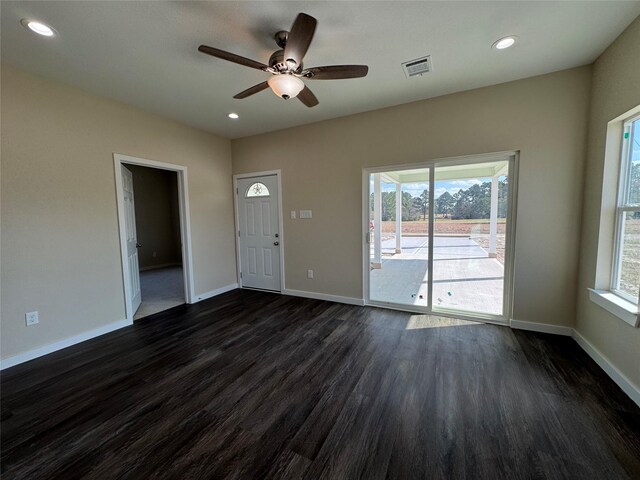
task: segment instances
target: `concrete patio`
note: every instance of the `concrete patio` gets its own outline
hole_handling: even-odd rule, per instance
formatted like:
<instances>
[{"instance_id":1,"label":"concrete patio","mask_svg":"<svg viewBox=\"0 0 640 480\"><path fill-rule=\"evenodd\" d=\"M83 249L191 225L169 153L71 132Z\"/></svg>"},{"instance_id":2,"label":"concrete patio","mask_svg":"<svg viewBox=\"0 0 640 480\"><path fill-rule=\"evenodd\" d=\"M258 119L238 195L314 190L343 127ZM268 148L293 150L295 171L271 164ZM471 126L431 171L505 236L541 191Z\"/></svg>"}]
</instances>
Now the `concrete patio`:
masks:
<instances>
[{"instance_id":1,"label":"concrete patio","mask_svg":"<svg viewBox=\"0 0 640 480\"><path fill-rule=\"evenodd\" d=\"M502 314L504 269L503 265L470 237L446 236L435 236L434 241L434 275L433 306L498 315ZM372 268L370 274L370 300L401 304L427 306L428 236L402 236L401 241L401 253L396 253L397 246L395 237L381 241L381 268Z\"/></svg>"}]
</instances>

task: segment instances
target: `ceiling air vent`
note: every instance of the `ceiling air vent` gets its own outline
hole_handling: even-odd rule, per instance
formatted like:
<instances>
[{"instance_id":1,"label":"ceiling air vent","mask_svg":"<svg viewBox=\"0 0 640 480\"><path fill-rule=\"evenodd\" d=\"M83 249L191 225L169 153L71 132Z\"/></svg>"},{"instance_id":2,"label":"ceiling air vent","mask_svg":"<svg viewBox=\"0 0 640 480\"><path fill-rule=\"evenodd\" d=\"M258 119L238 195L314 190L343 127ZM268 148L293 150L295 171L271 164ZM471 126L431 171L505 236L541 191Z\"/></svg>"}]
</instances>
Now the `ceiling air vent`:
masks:
<instances>
[{"instance_id":1,"label":"ceiling air vent","mask_svg":"<svg viewBox=\"0 0 640 480\"><path fill-rule=\"evenodd\" d=\"M421 58L402 63L403 69L407 78L418 76L421 76L431 71L431 61L430 56L426 56Z\"/></svg>"}]
</instances>

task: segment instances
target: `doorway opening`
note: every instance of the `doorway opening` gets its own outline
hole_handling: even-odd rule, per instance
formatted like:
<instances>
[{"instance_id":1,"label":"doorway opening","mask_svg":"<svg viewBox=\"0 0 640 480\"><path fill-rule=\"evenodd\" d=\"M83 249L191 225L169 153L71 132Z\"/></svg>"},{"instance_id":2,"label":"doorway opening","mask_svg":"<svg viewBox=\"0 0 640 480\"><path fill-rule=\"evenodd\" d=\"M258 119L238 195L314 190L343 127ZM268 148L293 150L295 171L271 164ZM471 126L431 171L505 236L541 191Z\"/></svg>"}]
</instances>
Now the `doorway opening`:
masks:
<instances>
[{"instance_id":1,"label":"doorway opening","mask_svg":"<svg viewBox=\"0 0 640 480\"><path fill-rule=\"evenodd\" d=\"M511 303L517 152L436 161L420 165L365 170L366 195L365 212L367 239L365 250L365 287L366 303L419 312L506 323L510 317Z\"/></svg>"},{"instance_id":2,"label":"doorway opening","mask_svg":"<svg viewBox=\"0 0 640 480\"><path fill-rule=\"evenodd\" d=\"M182 260L177 172L138 165L124 164L121 166L131 173L134 198L136 246L137 250L140 281L141 303L134 315L134 321L184 303L185 303Z\"/></svg>"},{"instance_id":3,"label":"doorway opening","mask_svg":"<svg viewBox=\"0 0 640 480\"><path fill-rule=\"evenodd\" d=\"M185 167L114 154L121 244L126 316L131 322L185 303L190 303L193 286L190 250L190 236L186 171Z\"/></svg>"}]
</instances>

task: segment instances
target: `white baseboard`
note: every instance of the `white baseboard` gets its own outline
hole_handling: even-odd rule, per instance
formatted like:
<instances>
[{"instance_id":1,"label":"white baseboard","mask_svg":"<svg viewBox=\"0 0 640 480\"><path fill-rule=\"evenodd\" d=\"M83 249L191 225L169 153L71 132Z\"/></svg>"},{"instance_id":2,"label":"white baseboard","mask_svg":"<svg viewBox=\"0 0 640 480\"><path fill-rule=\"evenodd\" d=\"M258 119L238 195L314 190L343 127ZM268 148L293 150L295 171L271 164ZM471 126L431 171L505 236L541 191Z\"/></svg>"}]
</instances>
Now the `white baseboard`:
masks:
<instances>
[{"instance_id":1,"label":"white baseboard","mask_svg":"<svg viewBox=\"0 0 640 480\"><path fill-rule=\"evenodd\" d=\"M133 325L131 321L125 319L108 324L103 326L47 345L0 360L0 370L2 370L28 361L82 342L111 332L127 326Z\"/></svg>"},{"instance_id":2,"label":"white baseboard","mask_svg":"<svg viewBox=\"0 0 640 480\"><path fill-rule=\"evenodd\" d=\"M283 295L287 295L314 299L330 301L338 303L342 303L351 305L364 306L364 300L358 298L333 295L313 292L294 290L288 289L284 289L282 292Z\"/></svg>"},{"instance_id":3,"label":"white baseboard","mask_svg":"<svg viewBox=\"0 0 640 480\"><path fill-rule=\"evenodd\" d=\"M605 372L640 408L640 388L634 384L617 368L612 364L610 360L577 331L573 330L573 338L581 347Z\"/></svg>"},{"instance_id":4,"label":"white baseboard","mask_svg":"<svg viewBox=\"0 0 640 480\"><path fill-rule=\"evenodd\" d=\"M566 336L571 336L578 344L603 370L639 407L640 405L640 388L634 384L617 368L613 365L609 359L598 350L576 330L570 327L515 320L511 320L511 327L513 328Z\"/></svg>"},{"instance_id":5,"label":"white baseboard","mask_svg":"<svg viewBox=\"0 0 640 480\"><path fill-rule=\"evenodd\" d=\"M211 291L196 295L194 300L190 303L196 303L203 300L208 299L227 292L238 288L239 286L236 282Z\"/></svg>"},{"instance_id":6,"label":"white baseboard","mask_svg":"<svg viewBox=\"0 0 640 480\"><path fill-rule=\"evenodd\" d=\"M526 321L517 320L511 319L510 324L511 328L519 329L538 332L566 336L572 336L574 330L570 327L539 323Z\"/></svg>"},{"instance_id":7,"label":"white baseboard","mask_svg":"<svg viewBox=\"0 0 640 480\"><path fill-rule=\"evenodd\" d=\"M76 344L99 336L127 326L132 325L133 321L125 319L108 324L93 330L88 331L47 345L0 360L0 371L8 368ZM238 288L238 284L235 283L198 295L193 303L216 296L231 290Z\"/></svg>"}]
</instances>

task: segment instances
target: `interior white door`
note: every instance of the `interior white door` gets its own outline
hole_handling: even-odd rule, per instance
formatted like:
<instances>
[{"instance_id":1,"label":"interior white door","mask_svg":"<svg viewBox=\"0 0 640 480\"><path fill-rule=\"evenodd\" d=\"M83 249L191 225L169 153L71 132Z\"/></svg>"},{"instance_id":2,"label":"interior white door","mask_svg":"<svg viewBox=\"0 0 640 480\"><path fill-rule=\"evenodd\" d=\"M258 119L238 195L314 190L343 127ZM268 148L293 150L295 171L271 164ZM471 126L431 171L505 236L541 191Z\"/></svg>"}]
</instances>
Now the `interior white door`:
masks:
<instances>
[{"instance_id":1,"label":"interior white door","mask_svg":"<svg viewBox=\"0 0 640 480\"><path fill-rule=\"evenodd\" d=\"M141 296L139 266L139 262L137 250L137 240L135 210L133 182L132 173L125 167L121 165L123 190L124 196L124 207L126 242L126 247L127 263L129 271L129 292L131 304L131 315L135 314L141 303Z\"/></svg>"},{"instance_id":2,"label":"interior white door","mask_svg":"<svg viewBox=\"0 0 640 480\"><path fill-rule=\"evenodd\" d=\"M278 186L277 175L264 176L239 179L237 183L237 196L240 261L242 286L277 291L281 291L280 250L280 240Z\"/></svg>"}]
</instances>

